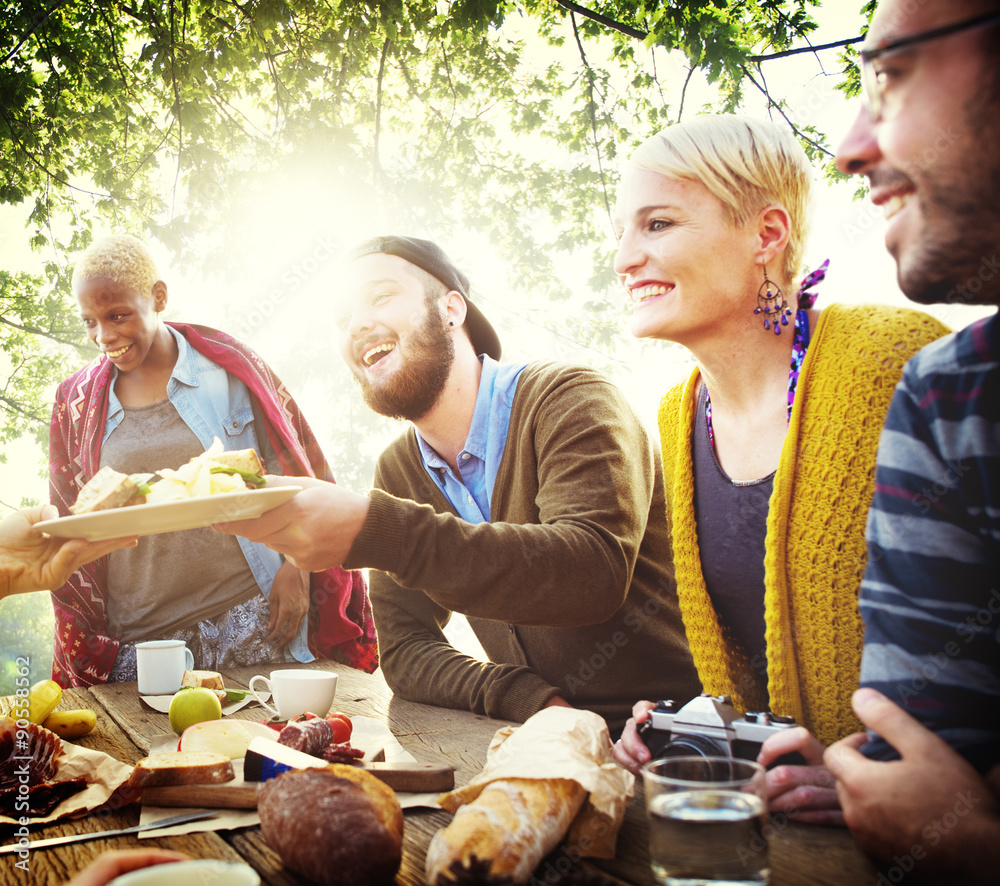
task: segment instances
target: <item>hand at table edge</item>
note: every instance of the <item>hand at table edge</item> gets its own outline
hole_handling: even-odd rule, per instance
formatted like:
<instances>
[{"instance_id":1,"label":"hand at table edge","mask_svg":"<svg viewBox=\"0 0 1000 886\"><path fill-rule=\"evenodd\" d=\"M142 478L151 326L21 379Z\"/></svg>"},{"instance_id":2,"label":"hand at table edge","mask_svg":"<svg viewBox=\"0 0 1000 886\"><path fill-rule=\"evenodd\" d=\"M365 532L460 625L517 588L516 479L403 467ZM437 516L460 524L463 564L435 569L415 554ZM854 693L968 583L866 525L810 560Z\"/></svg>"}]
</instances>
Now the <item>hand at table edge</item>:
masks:
<instances>
[{"instance_id":1,"label":"hand at table edge","mask_svg":"<svg viewBox=\"0 0 1000 886\"><path fill-rule=\"evenodd\" d=\"M115 850L105 852L66 883L66 886L105 886L117 877L132 871L152 866L190 860L189 856L182 853L169 850L152 848L150 849Z\"/></svg>"},{"instance_id":2,"label":"hand at table edge","mask_svg":"<svg viewBox=\"0 0 1000 886\"><path fill-rule=\"evenodd\" d=\"M1000 766L995 766L984 778L946 742L881 693L865 687L854 692L852 705L864 725L877 733L901 754L899 760L883 761L867 758L859 752L868 740L864 732L851 735L828 748L823 759L835 777L846 823L859 844L871 857L899 865L900 858L921 877L938 878L942 875L963 875L962 884L994 883L1000 864L1000 807L996 786L1000 781Z\"/></svg>"}]
</instances>

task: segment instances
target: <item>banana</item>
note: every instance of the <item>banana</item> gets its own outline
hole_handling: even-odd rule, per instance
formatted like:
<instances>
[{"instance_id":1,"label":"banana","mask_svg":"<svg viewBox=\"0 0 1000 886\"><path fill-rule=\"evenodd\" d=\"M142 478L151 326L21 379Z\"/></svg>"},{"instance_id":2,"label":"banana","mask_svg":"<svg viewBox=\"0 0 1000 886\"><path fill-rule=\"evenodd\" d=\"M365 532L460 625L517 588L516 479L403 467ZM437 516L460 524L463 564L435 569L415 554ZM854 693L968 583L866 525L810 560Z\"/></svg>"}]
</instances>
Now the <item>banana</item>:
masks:
<instances>
[{"instance_id":1,"label":"banana","mask_svg":"<svg viewBox=\"0 0 1000 886\"><path fill-rule=\"evenodd\" d=\"M41 724L51 714L62 700L62 688L54 681L49 679L37 682L30 689L28 699L28 711L27 718L30 723Z\"/></svg>"},{"instance_id":2,"label":"banana","mask_svg":"<svg viewBox=\"0 0 1000 886\"><path fill-rule=\"evenodd\" d=\"M50 714L41 725L65 739L75 739L90 733L95 727L97 717L95 711L88 709L77 709L79 710L57 711Z\"/></svg>"}]
</instances>

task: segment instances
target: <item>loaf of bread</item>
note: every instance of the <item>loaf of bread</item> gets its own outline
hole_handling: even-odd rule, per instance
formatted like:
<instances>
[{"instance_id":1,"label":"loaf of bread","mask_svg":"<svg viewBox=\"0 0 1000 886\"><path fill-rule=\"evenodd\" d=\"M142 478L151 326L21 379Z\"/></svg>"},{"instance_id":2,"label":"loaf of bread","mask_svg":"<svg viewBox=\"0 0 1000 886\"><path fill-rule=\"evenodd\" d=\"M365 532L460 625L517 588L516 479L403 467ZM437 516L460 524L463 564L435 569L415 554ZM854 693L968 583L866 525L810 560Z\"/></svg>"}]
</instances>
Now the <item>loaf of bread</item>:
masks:
<instances>
[{"instance_id":1,"label":"loaf of bread","mask_svg":"<svg viewBox=\"0 0 1000 886\"><path fill-rule=\"evenodd\" d=\"M235 773L230 757L220 753L196 751L186 752L178 751L153 754L138 761L130 778L130 784L138 788L164 786L225 783L234 779Z\"/></svg>"},{"instance_id":2,"label":"loaf of bread","mask_svg":"<svg viewBox=\"0 0 1000 886\"><path fill-rule=\"evenodd\" d=\"M214 690L225 690L224 682L220 673L214 671L204 670L186 670L183 675L181 685L183 687L187 687L206 688Z\"/></svg>"},{"instance_id":3,"label":"loaf of bread","mask_svg":"<svg viewBox=\"0 0 1000 886\"><path fill-rule=\"evenodd\" d=\"M527 883L539 863L563 838L587 796L587 791L576 782L568 779L534 779L508 778L489 783L474 801L458 808L453 820L432 838L426 857L426 883L436 886L439 875L452 876L455 862L468 870L473 856L481 863L490 862L490 876L508 876L516 883Z\"/></svg>"},{"instance_id":4,"label":"loaf of bread","mask_svg":"<svg viewBox=\"0 0 1000 886\"><path fill-rule=\"evenodd\" d=\"M394 792L371 774L352 766L332 764L326 767L291 770L265 782L258 792L258 812L264 837L280 856L285 866L322 886L375 886L392 883L401 863L402 851L403 815Z\"/></svg>"}]
</instances>

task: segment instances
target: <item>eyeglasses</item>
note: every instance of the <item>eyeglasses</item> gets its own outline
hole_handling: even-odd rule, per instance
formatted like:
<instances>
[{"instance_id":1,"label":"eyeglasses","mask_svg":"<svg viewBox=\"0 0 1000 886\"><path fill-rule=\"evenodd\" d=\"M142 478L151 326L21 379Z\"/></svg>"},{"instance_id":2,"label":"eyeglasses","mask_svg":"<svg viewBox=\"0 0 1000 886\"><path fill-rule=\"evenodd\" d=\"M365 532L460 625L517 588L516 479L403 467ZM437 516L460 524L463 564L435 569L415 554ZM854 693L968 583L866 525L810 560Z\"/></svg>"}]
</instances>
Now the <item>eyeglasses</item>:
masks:
<instances>
[{"instance_id":1,"label":"eyeglasses","mask_svg":"<svg viewBox=\"0 0 1000 886\"><path fill-rule=\"evenodd\" d=\"M875 62L882 57L904 48L966 30L1000 23L1000 14L994 13L924 31L895 40L882 41L871 47L860 49L862 83L865 107L871 120L876 121L880 118L884 103L884 82L879 72L875 70Z\"/></svg>"}]
</instances>

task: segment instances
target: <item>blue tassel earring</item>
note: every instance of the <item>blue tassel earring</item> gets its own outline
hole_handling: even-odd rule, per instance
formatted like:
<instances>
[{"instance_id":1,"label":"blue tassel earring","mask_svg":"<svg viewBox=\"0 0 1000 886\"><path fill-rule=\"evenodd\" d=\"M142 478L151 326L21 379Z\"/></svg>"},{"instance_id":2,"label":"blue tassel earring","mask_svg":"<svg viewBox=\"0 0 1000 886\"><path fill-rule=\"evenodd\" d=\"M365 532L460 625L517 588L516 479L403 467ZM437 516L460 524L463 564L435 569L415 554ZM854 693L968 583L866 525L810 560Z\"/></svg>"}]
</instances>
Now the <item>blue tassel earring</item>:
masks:
<instances>
[{"instance_id":1,"label":"blue tassel earring","mask_svg":"<svg viewBox=\"0 0 1000 886\"><path fill-rule=\"evenodd\" d=\"M764 330L773 329L775 335L780 335L781 326L787 326L792 312L781 288L768 278L765 264L764 269L764 281L759 288L757 296L758 305L754 310L754 314L764 314Z\"/></svg>"}]
</instances>

